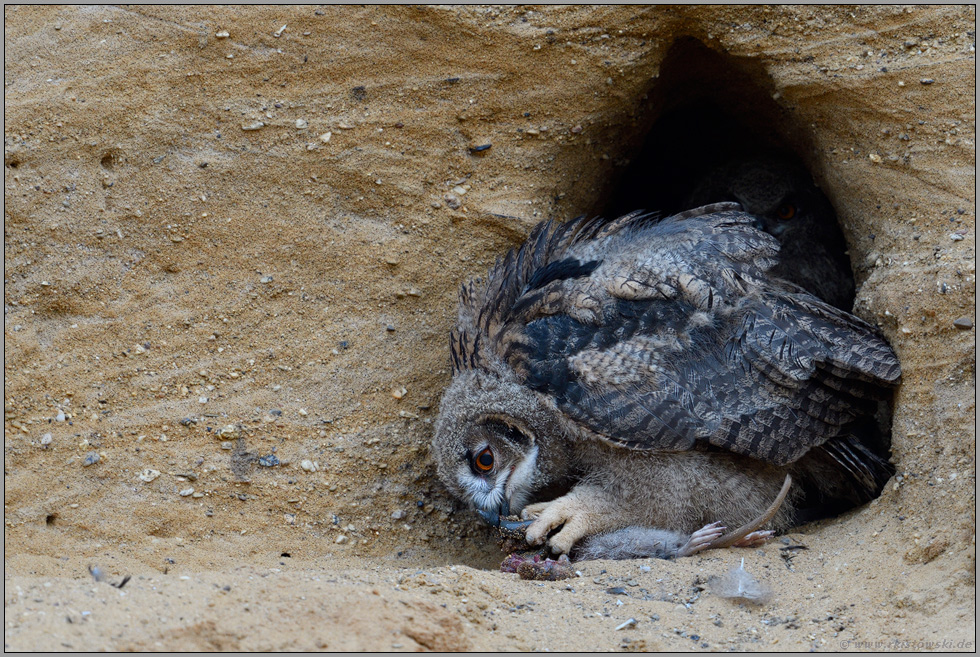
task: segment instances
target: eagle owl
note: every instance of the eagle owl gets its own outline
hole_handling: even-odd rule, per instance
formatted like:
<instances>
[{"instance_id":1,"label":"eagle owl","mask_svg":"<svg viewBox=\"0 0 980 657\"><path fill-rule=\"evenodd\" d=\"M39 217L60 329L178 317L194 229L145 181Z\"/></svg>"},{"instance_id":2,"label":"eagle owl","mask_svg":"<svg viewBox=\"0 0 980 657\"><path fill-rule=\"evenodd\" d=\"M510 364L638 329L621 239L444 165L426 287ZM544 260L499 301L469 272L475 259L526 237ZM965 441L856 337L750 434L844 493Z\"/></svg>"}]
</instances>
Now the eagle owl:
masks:
<instances>
[{"instance_id":1,"label":"eagle owl","mask_svg":"<svg viewBox=\"0 0 980 657\"><path fill-rule=\"evenodd\" d=\"M760 220L733 203L719 203L660 219L636 212L611 221L584 218L538 224L525 243L497 262L485 280L473 280L461 287L458 321L451 335L452 380L442 399L432 444L438 475L451 492L491 518L514 513L530 520L526 540L565 554L584 544L590 557L650 556L623 547L646 527L654 538L687 535L716 521L743 526L766 512L790 474L795 484L770 521L775 530L873 499L893 471L866 436L868 420L901 377L895 353L872 326L815 296L787 277L773 274L800 266L782 261L780 239L760 229Z\"/></svg>"},{"instance_id":2,"label":"eagle owl","mask_svg":"<svg viewBox=\"0 0 980 657\"><path fill-rule=\"evenodd\" d=\"M738 202L746 212L756 217L755 226L776 237L780 244L780 254L776 265L768 273L792 281L832 305L847 310L852 307L855 288L845 241L832 206L822 192L814 185L808 172L795 162L779 155L766 154L748 158L737 158L718 167L700 180L689 197L687 207L696 207L715 202L728 201Z\"/></svg>"}]
</instances>

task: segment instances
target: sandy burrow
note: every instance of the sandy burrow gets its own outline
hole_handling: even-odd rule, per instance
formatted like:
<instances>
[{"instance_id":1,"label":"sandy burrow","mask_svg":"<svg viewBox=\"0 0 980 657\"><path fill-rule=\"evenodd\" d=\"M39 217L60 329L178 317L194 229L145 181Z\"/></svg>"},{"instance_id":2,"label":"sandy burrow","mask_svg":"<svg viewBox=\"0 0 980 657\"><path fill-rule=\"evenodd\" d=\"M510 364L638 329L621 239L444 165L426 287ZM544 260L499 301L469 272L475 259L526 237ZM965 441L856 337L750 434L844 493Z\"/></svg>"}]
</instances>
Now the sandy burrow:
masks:
<instances>
[{"instance_id":1,"label":"sandy burrow","mask_svg":"<svg viewBox=\"0 0 980 657\"><path fill-rule=\"evenodd\" d=\"M397 649L974 649L975 618L975 329L954 327L975 319L975 13L971 7L594 8L313 8L9 7L5 9L4 372L5 648L14 650ZM894 407L893 458L899 472L878 501L835 520L803 527L759 550L728 550L683 560L579 563L582 576L560 582L525 582L495 570L501 557L490 534L437 483L426 447L448 373L446 341L459 281L482 272L541 219L599 210L655 116L648 103L670 43L691 36L739 61L773 91L804 158L839 212L861 288L854 311L880 326L900 356L905 376ZM740 563L774 592L763 606L722 599L707 582Z\"/></svg>"}]
</instances>

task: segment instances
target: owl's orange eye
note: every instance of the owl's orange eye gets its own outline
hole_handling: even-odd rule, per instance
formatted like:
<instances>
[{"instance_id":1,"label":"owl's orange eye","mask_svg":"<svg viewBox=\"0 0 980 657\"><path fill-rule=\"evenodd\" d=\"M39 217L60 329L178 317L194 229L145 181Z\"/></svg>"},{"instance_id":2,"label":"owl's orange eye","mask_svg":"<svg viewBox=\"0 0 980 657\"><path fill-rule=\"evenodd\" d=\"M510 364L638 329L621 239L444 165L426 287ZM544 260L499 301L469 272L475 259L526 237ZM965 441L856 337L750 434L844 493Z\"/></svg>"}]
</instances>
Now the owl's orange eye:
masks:
<instances>
[{"instance_id":1,"label":"owl's orange eye","mask_svg":"<svg viewBox=\"0 0 980 657\"><path fill-rule=\"evenodd\" d=\"M475 467L479 472L486 473L492 470L494 463L494 457L493 453L489 447L487 447L478 454L474 460Z\"/></svg>"},{"instance_id":2,"label":"owl's orange eye","mask_svg":"<svg viewBox=\"0 0 980 657\"><path fill-rule=\"evenodd\" d=\"M782 204L777 210L777 216L782 220L787 220L791 219L795 216L796 212L796 207L792 204Z\"/></svg>"}]
</instances>

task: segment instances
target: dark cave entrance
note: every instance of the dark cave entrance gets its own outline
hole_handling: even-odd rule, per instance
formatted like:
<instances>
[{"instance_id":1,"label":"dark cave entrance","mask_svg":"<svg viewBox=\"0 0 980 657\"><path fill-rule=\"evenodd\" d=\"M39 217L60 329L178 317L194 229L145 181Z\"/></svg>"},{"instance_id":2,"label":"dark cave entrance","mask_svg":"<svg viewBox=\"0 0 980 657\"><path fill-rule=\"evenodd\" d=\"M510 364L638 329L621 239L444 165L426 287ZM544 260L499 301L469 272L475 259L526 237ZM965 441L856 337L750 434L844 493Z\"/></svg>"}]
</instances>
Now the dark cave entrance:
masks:
<instances>
[{"instance_id":1,"label":"dark cave entrance","mask_svg":"<svg viewBox=\"0 0 980 657\"><path fill-rule=\"evenodd\" d=\"M853 307L855 284L848 247L833 205L816 184L806 165L806 156L815 152L806 129L792 111L780 104L773 84L761 62L715 52L696 39L685 37L674 41L644 99L649 125L643 145L629 154L630 160L600 214L613 218L641 208L664 216L713 202L734 201L741 203L744 210L759 219L759 226L782 241L780 264L771 272L803 287L830 304L849 311Z\"/></svg>"},{"instance_id":2,"label":"dark cave entrance","mask_svg":"<svg viewBox=\"0 0 980 657\"><path fill-rule=\"evenodd\" d=\"M800 154L812 150L805 132L796 124L794 116L774 99L775 90L761 63L732 57L712 50L696 39L684 36L674 43L663 60L659 74L647 93L648 130L641 146L629 155L630 163L615 185L607 203L601 208L605 216L615 216L640 208L667 213L687 209L685 202L695 184L713 169L736 156L775 155L804 165Z\"/></svg>"}]
</instances>

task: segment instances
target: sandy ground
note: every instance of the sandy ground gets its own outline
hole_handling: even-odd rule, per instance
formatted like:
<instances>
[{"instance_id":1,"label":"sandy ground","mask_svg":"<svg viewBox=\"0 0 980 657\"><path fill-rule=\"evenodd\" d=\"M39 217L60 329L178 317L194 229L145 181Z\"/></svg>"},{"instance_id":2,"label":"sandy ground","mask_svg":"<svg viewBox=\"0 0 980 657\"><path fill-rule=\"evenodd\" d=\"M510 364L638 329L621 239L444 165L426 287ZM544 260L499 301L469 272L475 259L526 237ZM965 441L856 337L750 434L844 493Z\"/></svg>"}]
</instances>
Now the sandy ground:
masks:
<instances>
[{"instance_id":1,"label":"sandy ground","mask_svg":"<svg viewBox=\"0 0 980 657\"><path fill-rule=\"evenodd\" d=\"M975 649L975 15L972 7L623 8L324 8L6 7L4 166L4 637L6 650L726 650ZM580 577L558 582L527 582L496 570L502 555L475 515L448 497L427 454L432 422L449 375L447 341L459 281L480 273L542 218L604 209L650 128L672 100L717 92L739 94L749 82L774 103L772 128L803 157L839 212L860 286L855 312L879 325L899 354L905 375L894 406L893 459L899 472L880 499L840 518L800 528L760 549L719 551L677 561L583 562ZM744 72L746 83L697 84L696 65L661 66L673 42L695 37ZM759 606L721 598L708 583L745 559L745 567L773 591Z\"/></svg>"}]
</instances>

